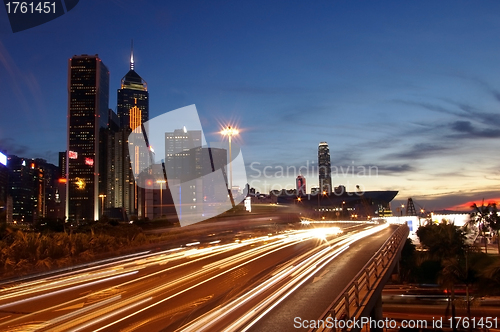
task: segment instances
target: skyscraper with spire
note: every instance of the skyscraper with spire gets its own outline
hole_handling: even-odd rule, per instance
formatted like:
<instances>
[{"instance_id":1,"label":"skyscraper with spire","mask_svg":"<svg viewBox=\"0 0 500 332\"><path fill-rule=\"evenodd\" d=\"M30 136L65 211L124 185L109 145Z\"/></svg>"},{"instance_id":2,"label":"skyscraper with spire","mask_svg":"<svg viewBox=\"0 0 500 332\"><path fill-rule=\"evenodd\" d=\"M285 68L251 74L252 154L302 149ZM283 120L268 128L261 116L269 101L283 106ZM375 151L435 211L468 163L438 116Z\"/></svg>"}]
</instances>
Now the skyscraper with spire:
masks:
<instances>
[{"instance_id":1,"label":"skyscraper with spire","mask_svg":"<svg viewBox=\"0 0 500 332\"><path fill-rule=\"evenodd\" d=\"M117 112L121 128L129 128L132 130L149 120L149 94L147 90L147 83L136 73L135 68L133 49L133 44L132 46L130 60L130 68L126 75L121 79L121 87L118 91L117 100Z\"/></svg>"},{"instance_id":2,"label":"skyscraper with spire","mask_svg":"<svg viewBox=\"0 0 500 332\"><path fill-rule=\"evenodd\" d=\"M135 167L142 167L137 160L142 160L140 154L145 152L138 149L133 156L129 156L128 141L128 136L133 132L138 134L142 133L141 126L149 120L149 94L146 81L139 76L135 70L134 56L132 43L130 61L130 68L126 75L121 79L121 86L117 93L117 114L119 121L119 131L115 134L114 143L114 151L115 155L114 162L114 182L108 188L108 207L114 207L125 208L127 215L136 214L139 203L138 190L135 183L130 161L130 158L136 158Z\"/></svg>"}]
</instances>

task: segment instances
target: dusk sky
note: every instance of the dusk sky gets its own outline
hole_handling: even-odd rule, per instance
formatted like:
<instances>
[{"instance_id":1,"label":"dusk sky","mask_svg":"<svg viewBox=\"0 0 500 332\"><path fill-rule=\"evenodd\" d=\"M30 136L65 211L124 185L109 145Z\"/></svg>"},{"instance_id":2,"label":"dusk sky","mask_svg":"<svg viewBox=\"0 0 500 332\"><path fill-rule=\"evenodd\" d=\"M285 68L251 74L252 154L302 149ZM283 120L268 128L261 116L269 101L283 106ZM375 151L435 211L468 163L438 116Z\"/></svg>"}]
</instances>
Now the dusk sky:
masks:
<instances>
[{"instance_id":1,"label":"dusk sky","mask_svg":"<svg viewBox=\"0 0 500 332\"><path fill-rule=\"evenodd\" d=\"M338 1L310 2L274 1L221 2L102 0L81 0L74 9L51 22L17 33L12 33L5 10L0 10L0 98L2 105L0 124L0 150L23 157L41 157L57 165L57 152L66 150L68 59L74 55L97 53L110 72L110 108L116 109L116 91L129 68L130 40L134 40L135 70L147 81L150 94L150 118L195 103L208 141L220 141L220 125L231 123L242 129L237 141L241 145L250 184L262 191L281 187L294 188L299 166L309 186L317 184L317 150L319 142L326 141L330 148L334 185L344 184L352 191L357 184L366 190L399 190L394 204L400 204L409 197L426 209L454 208L481 199L499 201L500 162L500 1ZM266 165L269 178L257 176ZM365 167L366 176L358 176Z\"/></svg>"}]
</instances>

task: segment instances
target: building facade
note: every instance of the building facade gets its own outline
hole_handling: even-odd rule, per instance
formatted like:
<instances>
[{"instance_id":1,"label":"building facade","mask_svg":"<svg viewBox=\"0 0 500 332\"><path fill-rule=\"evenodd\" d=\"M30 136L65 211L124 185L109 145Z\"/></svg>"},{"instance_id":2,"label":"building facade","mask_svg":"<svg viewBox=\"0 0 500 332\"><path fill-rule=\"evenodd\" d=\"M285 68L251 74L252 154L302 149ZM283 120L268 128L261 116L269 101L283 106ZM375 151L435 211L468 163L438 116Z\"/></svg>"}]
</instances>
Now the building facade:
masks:
<instances>
[{"instance_id":1,"label":"building facade","mask_svg":"<svg viewBox=\"0 0 500 332\"><path fill-rule=\"evenodd\" d=\"M99 200L99 195L105 195L105 178L104 178L106 163L101 159L104 154L103 136L108 124L109 82L109 71L97 55L85 55L75 56L69 59L68 80L68 147L67 200L66 215L70 221L91 221L99 219L102 213Z\"/></svg>"}]
</instances>

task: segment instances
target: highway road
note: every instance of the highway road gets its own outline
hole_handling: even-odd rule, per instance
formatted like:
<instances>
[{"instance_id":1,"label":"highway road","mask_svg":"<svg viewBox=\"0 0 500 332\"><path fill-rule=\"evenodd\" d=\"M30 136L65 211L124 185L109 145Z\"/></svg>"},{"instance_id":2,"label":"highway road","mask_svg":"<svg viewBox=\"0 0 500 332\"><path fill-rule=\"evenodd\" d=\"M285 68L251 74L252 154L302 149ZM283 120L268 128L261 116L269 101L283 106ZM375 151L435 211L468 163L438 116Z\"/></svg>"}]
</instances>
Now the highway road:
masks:
<instances>
[{"instance_id":1,"label":"highway road","mask_svg":"<svg viewBox=\"0 0 500 332\"><path fill-rule=\"evenodd\" d=\"M333 299L335 288L341 290L366 262L392 232L391 226L374 224L344 225L342 229L336 226L305 225L300 229L265 236L240 238L233 242L215 239L186 243L180 247L158 252L145 252L100 265L12 284L4 284L0 290L0 331L128 331L229 331L253 329L260 331L269 330L284 321L289 325L274 330L293 330L293 315L305 314L317 318ZM312 295L323 300L314 302ZM288 311L288 315L279 312ZM296 300L299 295L303 300Z\"/></svg>"}]
</instances>

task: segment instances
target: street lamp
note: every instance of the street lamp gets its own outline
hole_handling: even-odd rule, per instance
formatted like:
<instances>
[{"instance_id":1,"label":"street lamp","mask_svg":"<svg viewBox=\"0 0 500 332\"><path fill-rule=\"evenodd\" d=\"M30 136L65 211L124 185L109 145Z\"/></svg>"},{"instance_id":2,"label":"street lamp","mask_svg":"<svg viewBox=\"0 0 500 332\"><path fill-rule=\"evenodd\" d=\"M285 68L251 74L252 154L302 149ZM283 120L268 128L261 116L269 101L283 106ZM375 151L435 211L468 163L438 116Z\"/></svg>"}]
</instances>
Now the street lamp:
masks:
<instances>
[{"instance_id":1,"label":"street lamp","mask_svg":"<svg viewBox=\"0 0 500 332\"><path fill-rule=\"evenodd\" d=\"M163 184L166 183L166 180L157 180L156 183L160 184L160 207L161 205L160 210L161 208L160 213L160 219L163 214L163 207L162 190Z\"/></svg>"},{"instance_id":2,"label":"street lamp","mask_svg":"<svg viewBox=\"0 0 500 332\"><path fill-rule=\"evenodd\" d=\"M220 133L224 136L228 136L229 142L229 157L230 175L230 179L229 188L232 198L232 157L231 146L232 136L238 135L240 133L237 129L230 126L225 127Z\"/></svg>"},{"instance_id":3,"label":"street lamp","mask_svg":"<svg viewBox=\"0 0 500 332\"><path fill-rule=\"evenodd\" d=\"M320 193L318 190L317 194L318 202L318 214L320 211ZM326 191L323 191L322 194L324 196L326 195Z\"/></svg>"}]
</instances>

